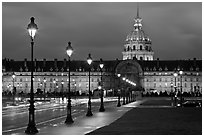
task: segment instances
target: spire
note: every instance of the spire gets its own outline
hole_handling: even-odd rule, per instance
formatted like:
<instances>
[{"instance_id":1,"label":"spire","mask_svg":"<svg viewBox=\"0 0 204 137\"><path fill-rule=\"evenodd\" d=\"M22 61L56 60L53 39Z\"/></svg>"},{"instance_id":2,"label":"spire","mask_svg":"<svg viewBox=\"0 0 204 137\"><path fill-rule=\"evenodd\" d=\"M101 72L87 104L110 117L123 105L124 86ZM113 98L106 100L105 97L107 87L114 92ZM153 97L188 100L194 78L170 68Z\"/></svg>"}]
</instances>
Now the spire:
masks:
<instances>
[{"instance_id":1,"label":"spire","mask_svg":"<svg viewBox=\"0 0 204 137\"><path fill-rule=\"evenodd\" d=\"M139 18L139 3L137 3L137 18Z\"/></svg>"},{"instance_id":2,"label":"spire","mask_svg":"<svg viewBox=\"0 0 204 137\"><path fill-rule=\"evenodd\" d=\"M135 29L138 29L136 30L141 29L142 25L142 20L139 16L139 3L137 3L137 15L135 19L133 20L135 21L134 25Z\"/></svg>"}]
</instances>

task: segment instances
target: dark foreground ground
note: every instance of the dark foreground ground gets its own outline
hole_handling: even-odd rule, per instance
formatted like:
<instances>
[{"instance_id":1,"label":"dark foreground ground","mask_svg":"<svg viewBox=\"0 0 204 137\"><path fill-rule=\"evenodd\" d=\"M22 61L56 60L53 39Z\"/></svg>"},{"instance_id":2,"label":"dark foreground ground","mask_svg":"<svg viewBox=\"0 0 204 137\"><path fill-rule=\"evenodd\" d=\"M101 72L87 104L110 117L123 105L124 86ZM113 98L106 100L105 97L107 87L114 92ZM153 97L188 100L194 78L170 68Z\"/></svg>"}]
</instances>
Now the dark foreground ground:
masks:
<instances>
[{"instance_id":1,"label":"dark foreground ground","mask_svg":"<svg viewBox=\"0 0 204 137\"><path fill-rule=\"evenodd\" d=\"M163 101L155 100L149 100L140 106L141 107L134 108L126 113L126 114L111 124L107 126L98 129L90 133L87 134L92 135L201 135L202 133L202 109L200 106L199 108L193 107L190 108L170 107L170 103L167 99L167 101L161 100Z\"/></svg>"}]
</instances>

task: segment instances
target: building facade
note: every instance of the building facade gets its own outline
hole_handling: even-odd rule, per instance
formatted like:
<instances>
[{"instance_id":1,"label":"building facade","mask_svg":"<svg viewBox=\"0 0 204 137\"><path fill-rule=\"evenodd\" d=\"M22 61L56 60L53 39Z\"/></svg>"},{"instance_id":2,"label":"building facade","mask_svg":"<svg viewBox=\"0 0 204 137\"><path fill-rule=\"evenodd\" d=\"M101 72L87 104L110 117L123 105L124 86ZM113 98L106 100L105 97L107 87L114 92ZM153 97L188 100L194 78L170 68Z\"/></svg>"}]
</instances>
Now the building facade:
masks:
<instances>
[{"instance_id":1,"label":"building facade","mask_svg":"<svg viewBox=\"0 0 204 137\"><path fill-rule=\"evenodd\" d=\"M154 53L152 49L152 43L149 37L144 33L142 25L142 20L139 16L139 10L136 17L133 31L127 36L122 54L123 56L122 60L116 60L104 61L104 67L102 71L102 86L106 91L106 93L115 93L120 88L133 87L131 85L121 79L124 77L132 81L137 85L131 89L145 93L150 92L165 92L169 93L176 90L178 91L182 89L183 92L188 92L193 93L197 92L201 93L202 89L202 60L196 60L195 58L191 60L161 60L153 58ZM59 60L47 61L46 59L40 60L35 59L34 64L34 93L39 90L51 93L52 92L68 92L68 62L66 59L58 61ZM13 87L16 87L16 93L29 93L31 80L30 74L31 68L31 62L26 59L23 61L16 61L9 59L3 59L2 64L2 91L5 93L12 92ZM88 74L89 66L86 61L71 61L70 73L71 79L70 84L71 82L70 90L73 92L77 92L80 94L88 94ZM101 81L101 74L99 65L100 61L93 61L91 68L91 84L90 88L92 92L97 89L99 84ZM181 69L184 73L175 77L173 73L178 73ZM16 77L12 78L12 73L15 73ZM121 74L121 77L118 77L117 74Z\"/></svg>"}]
</instances>

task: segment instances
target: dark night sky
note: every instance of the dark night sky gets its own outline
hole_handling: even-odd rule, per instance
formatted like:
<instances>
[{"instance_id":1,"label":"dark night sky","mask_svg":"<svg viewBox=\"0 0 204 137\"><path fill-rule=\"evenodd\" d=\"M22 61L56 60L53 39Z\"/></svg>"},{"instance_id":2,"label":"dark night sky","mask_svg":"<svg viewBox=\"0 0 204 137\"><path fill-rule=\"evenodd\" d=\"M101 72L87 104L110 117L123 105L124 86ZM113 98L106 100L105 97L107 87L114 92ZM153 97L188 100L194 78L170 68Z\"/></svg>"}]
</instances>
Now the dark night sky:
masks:
<instances>
[{"instance_id":1,"label":"dark night sky","mask_svg":"<svg viewBox=\"0 0 204 137\"><path fill-rule=\"evenodd\" d=\"M3 2L2 7L2 58L10 58L16 60L24 60L24 58L30 59L30 39L26 28L30 21L30 17L34 16L39 29L35 39L34 54L34 58L41 59L54 60L54 58L61 60L67 57L65 51L68 41L71 41L74 49L74 53L71 59L78 60L86 60L88 53L91 53L94 60L101 58L108 60L122 59L122 53L126 37L133 29L134 18L136 17L137 7L137 2L127 3L123 2L117 3L113 2L113 3L108 2L104 3L97 2L93 3L88 2L86 3L80 2L76 3L66 2L62 3L58 2L53 3L49 2L42 3L40 2L33 3L29 2L20 3L8 2L10 3ZM202 59L202 3L200 2L193 3L161 2L147 2L143 3L139 3L140 11L140 16L143 20L143 28L146 33L152 40L152 47L155 53L154 58L159 58L162 60L189 59L195 58Z\"/></svg>"}]
</instances>

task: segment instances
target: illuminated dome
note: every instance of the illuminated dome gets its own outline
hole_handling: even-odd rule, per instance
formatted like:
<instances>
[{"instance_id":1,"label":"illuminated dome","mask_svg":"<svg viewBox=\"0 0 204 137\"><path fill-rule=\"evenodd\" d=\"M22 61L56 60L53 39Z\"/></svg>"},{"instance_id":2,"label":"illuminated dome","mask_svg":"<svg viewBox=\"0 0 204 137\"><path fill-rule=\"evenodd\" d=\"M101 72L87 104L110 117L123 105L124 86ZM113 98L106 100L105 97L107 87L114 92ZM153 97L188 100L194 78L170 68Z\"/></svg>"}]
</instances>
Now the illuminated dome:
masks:
<instances>
[{"instance_id":1,"label":"illuminated dome","mask_svg":"<svg viewBox=\"0 0 204 137\"><path fill-rule=\"evenodd\" d=\"M149 37L147 36L143 30L143 27L142 20L139 16L139 7L137 7L137 16L134 20L134 28L131 32L126 38L126 40L124 46L124 51L122 52L123 56L123 60L131 59L144 60L153 60L153 57L154 53L152 49L152 43Z\"/></svg>"},{"instance_id":2,"label":"illuminated dome","mask_svg":"<svg viewBox=\"0 0 204 137\"><path fill-rule=\"evenodd\" d=\"M128 36L127 35L126 42L130 43L128 42L133 41L148 43L150 44L151 42L150 38L145 34L142 28L142 19L138 17L133 20L135 20L134 29Z\"/></svg>"}]
</instances>

